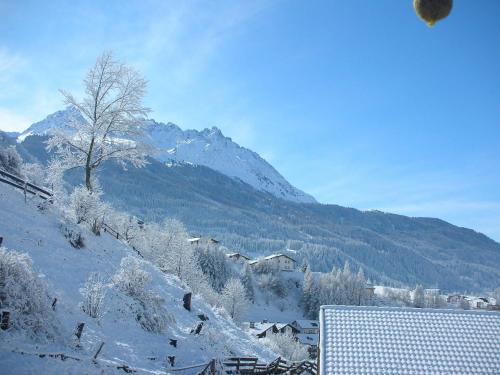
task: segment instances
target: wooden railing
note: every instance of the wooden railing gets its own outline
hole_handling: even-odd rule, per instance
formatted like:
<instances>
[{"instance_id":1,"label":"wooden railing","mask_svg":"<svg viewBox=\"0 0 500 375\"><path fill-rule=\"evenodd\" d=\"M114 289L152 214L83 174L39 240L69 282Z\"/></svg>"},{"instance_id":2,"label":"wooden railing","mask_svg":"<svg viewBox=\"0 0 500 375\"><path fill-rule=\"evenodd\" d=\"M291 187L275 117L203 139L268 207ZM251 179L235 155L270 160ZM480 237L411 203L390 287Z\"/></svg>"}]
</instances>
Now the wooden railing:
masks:
<instances>
[{"instance_id":1,"label":"wooden railing","mask_svg":"<svg viewBox=\"0 0 500 375\"><path fill-rule=\"evenodd\" d=\"M33 184L19 177L4 170L0 169L0 182L2 182L15 187L27 193L40 196L43 200L51 200L53 195L52 193L46 189Z\"/></svg>"}]
</instances>

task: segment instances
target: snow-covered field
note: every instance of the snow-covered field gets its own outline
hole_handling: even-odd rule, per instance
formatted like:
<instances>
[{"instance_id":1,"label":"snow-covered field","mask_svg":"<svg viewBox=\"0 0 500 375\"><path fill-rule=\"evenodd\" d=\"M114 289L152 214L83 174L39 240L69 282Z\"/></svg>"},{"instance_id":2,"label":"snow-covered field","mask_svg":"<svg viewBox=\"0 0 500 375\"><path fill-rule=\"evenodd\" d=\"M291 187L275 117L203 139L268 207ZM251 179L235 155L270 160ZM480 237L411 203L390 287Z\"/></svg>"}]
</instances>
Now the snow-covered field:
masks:
<instances>
[{"instance_id":1,"label":"snow-covered field","mask_svg":"<svg viewBox=\"0 0 500 375\"><path fill-rule=\"evenodd\" d=\"M232 355L253 355L267 361L274 359L276 355L262 347L258 342L197 297L193 297L193 309L190 313L182 307L182 298L186 291L177 278L160 272L157 268L146 262L146 268L153 278L149 288L162 298L170 320L164 333L158 334L143 330L131 310L132 299L113 287L111 279L119 267L121 259L127 256L137 256L131 249L107 234L96 236L82 227L86 247L79 249L73 248L62 234L60 226L63 220L54 207L42 213L36 206L38 201L34 198L25 203L23 195L9 186L0 184L0 236L4 237L3 246L10 250L26 253L32 258L34 267L48 285L50 295L58 300L55 311L59 335L54 342L37 342L14 330L0 331L0 374L42 374L123 373L115 368L123 363L144 373L163 373L171 368L166 364L168 356L175 356L175 367L182 367ZM104 302L104 313L101 319L90 318L81 308L82 297L81 290L91 272L98 272L106 282L107 293ZM18 352L33 353L61 353L82 359L82 361L66 360L27 354L22 355ZM78 348L75 343L74 332L77 324L82 322L86 325ZM190 333L200 322L198 314L205 314L209 319L205 323L200 335ZM92 363L91 359L101 342L105 343L97 364ZM177 340L177 349L169 344L170 338Z\"/></svg>"}]
</instances>

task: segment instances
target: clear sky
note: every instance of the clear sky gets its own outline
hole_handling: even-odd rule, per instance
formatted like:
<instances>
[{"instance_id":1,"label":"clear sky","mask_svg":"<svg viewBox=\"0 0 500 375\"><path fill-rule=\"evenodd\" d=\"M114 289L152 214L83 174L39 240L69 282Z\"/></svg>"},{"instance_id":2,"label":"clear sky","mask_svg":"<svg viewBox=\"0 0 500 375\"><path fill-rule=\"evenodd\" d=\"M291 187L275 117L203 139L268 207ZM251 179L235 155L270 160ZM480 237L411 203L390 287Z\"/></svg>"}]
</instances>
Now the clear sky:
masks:
<instances>
[{"instance_id":1,"label":"clear sky","mask_svg":"<svg viewBox=\"0 0 500 375\"><path fill-rule=\"evenodd\" d=\"M293 184L316 197L319 201L364 209L377 209L414 216L434 216L481 231L500 241L500 0L455 0L451 16L431 29L415 17L411 0L219 1L44 1L0 0L0 129L19 130L63 107L57 88L80 92L82 76L104 49L113 49L118 57L136 66L150 81L146 104L154 110L151 117L164 122L171 121L184 128L202 128L216 126L239 143L258 152L272 164Z\"/></svg>"}]
</instances>

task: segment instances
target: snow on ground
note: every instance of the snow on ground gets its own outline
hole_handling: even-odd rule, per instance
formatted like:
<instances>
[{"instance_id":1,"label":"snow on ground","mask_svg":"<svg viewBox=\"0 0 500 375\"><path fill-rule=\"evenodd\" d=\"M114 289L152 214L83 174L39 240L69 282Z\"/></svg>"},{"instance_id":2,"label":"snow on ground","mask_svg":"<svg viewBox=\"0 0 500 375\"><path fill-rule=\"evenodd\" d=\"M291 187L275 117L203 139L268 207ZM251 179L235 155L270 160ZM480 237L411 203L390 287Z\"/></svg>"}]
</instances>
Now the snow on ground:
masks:
<instances>
[{"instance_id":1,"label":"snow on ground","mask_svg":"<svg viewBox=\"0 0 500 375\"><path fill-rule=\"evenodd\" d=\"M106 360L119 364L123 363L147 373L166 371L166 356L176 356L176 367L182 367L232 355L256 356L267 362L275 358L275 354L260 346L258 342L206 304L198 297L193 297L193 311L189 312L182 307L182 298L186 291L175 277L164 274L147 262L147 269L152 275L151 288L163 298L171 320L164 334L155 334L142 329L130 310L131 299L111 286L111 277L116 273L122 258L126 256L136 256L132 250L107 234L96 236L82 228L85 240L85 248L76 250L71 246L60 230L61 217L54 207L44 212L37 210L35 197L25 203L21 193L5 185L0 185L0 236L4 237L3 245L8 249L27 253L32 258L35 268L45 280L52 296L57 298L56 314L61 334L60 339L52 343L36 343L15 332L0 332L0 368L18 374L41 373L91 374L96 373L113 373L118 371L104 365ZM105 313L100 320L93 319L84 313L79 305L82 300L81 289L91 272L98 272L110 283L105 300ZM17 354L12 351L34 353L62 353L84 359L80 362ZM78 322L85 322L80 349L72 342L75 328ZM209 317L200 336L189 333L200 321L197 314L204 314ZM106 342L99 358L103 360L95 366L90 360L101 342ZM169 344L169 338L178 340L177 349Z\"/></svg>"}]
</instances>

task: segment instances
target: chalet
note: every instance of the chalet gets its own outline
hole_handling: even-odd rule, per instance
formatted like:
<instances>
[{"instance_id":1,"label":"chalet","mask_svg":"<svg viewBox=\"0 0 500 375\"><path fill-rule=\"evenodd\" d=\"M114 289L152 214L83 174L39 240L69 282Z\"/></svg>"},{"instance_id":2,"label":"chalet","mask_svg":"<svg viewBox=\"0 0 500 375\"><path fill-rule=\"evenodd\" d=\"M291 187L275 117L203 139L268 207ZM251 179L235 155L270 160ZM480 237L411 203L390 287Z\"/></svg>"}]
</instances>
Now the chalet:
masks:
<instances>
[{"instance_id":1,"label":"chalet","mask_svg":"<svg viewBox=\"0 0 500 375\"><path fill-rule=\"evenodd\" d=\"M290 324L286 323L276 323L276 327L277 327L279 333L286 334L295 335L299 333L298 329L297 329Z\"/></svg>"},{"instance_id":2,"label":"chalet","mask_svg":"<svg viewBox=\"0 0 500 375\"><path fill-rule=\"evenodd\" d=\"M216 245L219 244L220 241L217 240L213 238L208 238L204 239L200 237L191 237L193 238L189 238L188 241L191 245L196 246L204 244L212 245Z\"/></svg>"},{"instance_id":3,"label":"chalet","mask_svg":"<svg viewBox=\"0 0 500 375\"><path fill-rule=\"evenodd\" d=\"M465 296L464 296L460 294L452 294L447 296L447 301L448 303L452 303L456 304L461 302L465 300L466 300Z\"/></svg>"},{"instance_id":4,"label":"chalet","mask_svg":"<svg viewBox=\"0 0 500 375\"><path fill-rule=\"evenodd\" d=\"M201 238L199 237L192 237L194 238L189 238L188 241L191 245L199 245L201 240Z\"/></svg>"},{"instance_id":5,"label":"chalet","mask_svg":"<svg viewBox=\"0 0 500 375\"><path fill-rule=\"evenodd\" d=\"M319 332L319 322L316 320L296 320L290 324L297 329L299 333L304 334L318 334Z\"/></svg>"},{"instance_id":6,"label":"chalet","mask_svg":"<svg viewBox=\"0 0 500 375\"><path fill-rule=\"evenodd\" d=\"M321 306L319 320L320 324L319 351L319 375L386 374L418 375L423 374L452 374L456 375L475 374L500 374L499 340L500 332L500 314L496 312L467 310L424 309L389 307L357 306ZM475 334L471 340L471 331L483 334Z\"/></svg>"},{"instance_id":7,"label":"chalet","mask_svg":"<svg viewBox=\"0 0 500 375\"><path fill-rule=\"evenodd\" d=\"M375 294L375 286L370 284L367 284L365 288L366 291L369 298L373 298Z\"/></svg>"},{"instance_id":8,"label":"chalet","mask_svg":"<svg viewBox=\"0 0 500 375\"><path fill-rule=\"evenodd\" d=\"M231 260L241 262L246 262L250 261L250 258L242 254L238 253L231 253L225 255Z\"/></svg>"},{"instance_id":9,"label":"chalet","mask_svg":"<svg viewBox=\"0 0 500 375\"><path fill-rule=\"evenodd\" d=\"M248 263L252 266L261 265L265 265L271 268L276 269L282 271L291 271L295 269L296 261L290 257L286 255L282 254L275 254L262 258Z\"/></svg>"},{"instance_id":10,"label":"chalet","mask_svg":"<svg viewBox=\"0 0 500 375\"><path fill-rule=\"evenodd\" d=\"M487 298L483 297L479 297L477 298L473 298L470 300L469 301L471 306L476 309L486 309L490 304L489 300Z\"/></svg>"}]
</instances>

